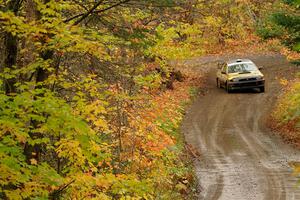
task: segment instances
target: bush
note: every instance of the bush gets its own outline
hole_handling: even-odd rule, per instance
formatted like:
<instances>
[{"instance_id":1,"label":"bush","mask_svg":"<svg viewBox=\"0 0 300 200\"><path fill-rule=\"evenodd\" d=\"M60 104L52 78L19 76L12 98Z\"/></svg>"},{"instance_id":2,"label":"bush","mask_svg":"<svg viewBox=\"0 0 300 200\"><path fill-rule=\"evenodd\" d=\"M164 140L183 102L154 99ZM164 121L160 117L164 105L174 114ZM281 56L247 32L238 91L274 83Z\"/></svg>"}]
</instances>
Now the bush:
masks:
<instances>
[{"instance_id":1,"label":"bush","mask_svg":"<svg viewBox=\"0 0 300 200\"><path fill-rule=\"evenodd\" d=\"M284 95L283 95L277 104L277 106L275 110L272 115L275 120L276 120L283 126L292 124L293 127L290 127L296 130L300 130L300 82L298 79L294 84L293 83Z\"/></svg>"}]
</instances>

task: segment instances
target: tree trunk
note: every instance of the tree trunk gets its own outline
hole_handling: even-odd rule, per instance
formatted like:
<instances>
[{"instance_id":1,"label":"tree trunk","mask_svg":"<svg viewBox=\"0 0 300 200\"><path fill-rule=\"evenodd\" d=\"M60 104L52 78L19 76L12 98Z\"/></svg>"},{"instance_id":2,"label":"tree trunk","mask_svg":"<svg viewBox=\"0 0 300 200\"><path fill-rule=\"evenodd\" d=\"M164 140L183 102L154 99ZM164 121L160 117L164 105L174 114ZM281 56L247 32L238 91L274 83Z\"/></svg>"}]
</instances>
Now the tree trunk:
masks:
<instances>
[{"instance_id":1,"label":"tree trunk","mask_svg":"<svg viewBox=\"0 0 300 200\"><path fill-rule=\"evenodd\" d=\"M4 68L11 69L16 65L17 57L17 53L18 49L17 47L18 45L17 38L10 33L6 32L4 38L5 53L4 64ZM11 94L16 92L16 89L14 85L16 82L16 78L11 78L9 79L5 79L4 82L4 89L7 95Z\"/></svg>"},{"instance_id":2,"label":"tree trunk","mask_svg":"<svg viewBox=\"0 0 300 200\"><path fill-rule=\"evenodd\" d=\"M28 143L26 143L24 149L24 153L26 157L27 162L30 163L32 159L39 161L40 159L40 155L42 151L42 147L40 144L36 144L32 145ZM43 66L39 66L36 71L35 74L35 80L37 84L37 88L41 88L46 86L39 85L38 83L41 83L45 81L49 76L49 71ZM36 5L33 1L29 0L27 3L30 5L28 12L32 13L36 16L32 16L34 20L34 18L37 20L41 18L41 13L37 10ZM47 50L40 52L40 57L44 60L48 60L52 59L54 54L53 50ZM29 134L32 139L37 139L42 137L42 133L31 132ZM31 120L31 124L33 128L33 130L37 128L39 124L40 123L35 120ZM41 42L42 44L46 42L42 39ZM50 0L45 0L45 4L46 3ZM40 113L38 114L42 114L44 113ZM35 98L37 97L32 97Z\"/></svg>"},{"instance_id":3,"label":"tree trunk","mask_svg":"<svg viewBox=\"0 0 300 200\"><path fill-rule=\"evenodd\" d=\"M3 72L4 68L11 69L12 69L14 65L15 67L17 62L18 46L18 41L16 36L14 36L9 32L5 32L4 35L4 60L3 67L1 70ZM12 78L4 80L4 89L6 93L6 94L15 93L16 91L15 84L16 82L16 78ZM12 11L15 15L17 15L22 3L22 1L18 0L11 0L8 4L6 8L6 10Z\"/></svg>"}]
</instances>

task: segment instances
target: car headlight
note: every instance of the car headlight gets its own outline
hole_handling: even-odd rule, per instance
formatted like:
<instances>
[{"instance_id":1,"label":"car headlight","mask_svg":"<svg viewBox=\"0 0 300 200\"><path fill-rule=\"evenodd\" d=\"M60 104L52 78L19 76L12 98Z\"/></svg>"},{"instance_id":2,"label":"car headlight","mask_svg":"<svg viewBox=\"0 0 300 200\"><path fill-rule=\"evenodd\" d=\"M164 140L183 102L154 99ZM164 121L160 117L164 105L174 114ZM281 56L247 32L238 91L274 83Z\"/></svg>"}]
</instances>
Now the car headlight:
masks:
<instances>
[{"instance_id":1,"label":"car headlight","mask_svg":"<svg viewBox=\"0 0 300 200\"><path fill-rule=\"evenodd\" d=\"M229 81L231 82L236 82L240 79L236 78L234 78Z\"/></svg>"},{"instance_id":2,"label":"car headlight","mask_svg":"<svg viewBox=\"0 0 300 200\"><path fill-rule=\"evenodd\" d=\"M264 80L264 76L260 76L255 79L259 80Z\"/></svg>"}]
</instances>

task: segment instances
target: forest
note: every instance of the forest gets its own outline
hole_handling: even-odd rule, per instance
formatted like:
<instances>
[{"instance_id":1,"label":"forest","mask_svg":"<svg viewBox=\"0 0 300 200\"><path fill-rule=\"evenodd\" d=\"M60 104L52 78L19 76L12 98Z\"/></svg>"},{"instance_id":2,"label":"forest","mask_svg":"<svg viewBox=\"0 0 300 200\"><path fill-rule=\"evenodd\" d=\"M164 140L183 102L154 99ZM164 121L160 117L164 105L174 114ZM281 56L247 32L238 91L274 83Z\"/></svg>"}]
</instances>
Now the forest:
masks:
<instances>
[{"instance_id":1,"label":"forest","mask_svg":"<svg viewBox=\"0 0 300 200\"><path fill-rule=\"evenodd\" d=\"M186 107L198 92L198 88L203 82L200 75L179 69L171 64L189 58L212 54L242 51L246 46L256 51L280 51L296 64L300 61L300 4L299 0L220 0L216 1L192 0L55 0L0 0L0 182L0 199L194 199L197 192L191 156L195 154L194 150L186 144L180 130L180 126ZM295 130L300 122L300 96L299 81L295 80L294 90L288 92L287 97L282 100L276 112L276 119L290 126L292 120Z\"/></svg>"}]
</instances>

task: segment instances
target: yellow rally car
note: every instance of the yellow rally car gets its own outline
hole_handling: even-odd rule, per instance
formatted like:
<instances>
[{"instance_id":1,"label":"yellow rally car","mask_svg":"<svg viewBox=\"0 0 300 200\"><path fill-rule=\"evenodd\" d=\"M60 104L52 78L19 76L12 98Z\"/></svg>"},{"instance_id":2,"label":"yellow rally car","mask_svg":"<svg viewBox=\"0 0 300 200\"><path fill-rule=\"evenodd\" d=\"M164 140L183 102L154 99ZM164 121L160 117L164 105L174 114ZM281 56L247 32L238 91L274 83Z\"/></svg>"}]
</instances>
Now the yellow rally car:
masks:
<instances>
[{"instance_id":1,"label":"yellow rally car","mask_svg":"<svg viewBox=\"0 0 300 200\"><path fill-rule=\"evenodd\" d=\"M228 92L232 92L230 91L240 89L259 88L261 93L265 91L265 81L264 76L260 71L259 69L251 60L247 59L235 59L237 60L232 60L228 62L222 62L218 64L217 78L216 79L217 83L217 87L221 88L221 87L225 88Z\"/></svg>"}]
</instances>

